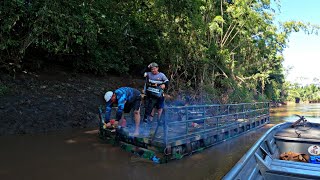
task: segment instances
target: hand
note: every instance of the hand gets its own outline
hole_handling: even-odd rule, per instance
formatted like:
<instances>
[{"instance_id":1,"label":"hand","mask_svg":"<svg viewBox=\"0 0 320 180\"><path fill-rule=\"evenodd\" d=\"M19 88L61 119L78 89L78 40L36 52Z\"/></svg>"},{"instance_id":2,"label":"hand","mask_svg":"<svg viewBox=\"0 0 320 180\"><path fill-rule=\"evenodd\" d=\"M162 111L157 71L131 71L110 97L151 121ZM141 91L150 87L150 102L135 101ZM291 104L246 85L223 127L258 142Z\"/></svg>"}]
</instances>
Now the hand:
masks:
<instances>
[{"instance_id":1,"label":"hand","mask_svg":"<svg viewBox=\"0 0 320 180\"><path fill-rule=\"evenodd\" d=\"M110 119L109 121L112 126L116 121L115 119Z\"/></svg>"},{"instance_id":2,"label":"hand","mask_svg":"<svg viewBox=\"0 0 320 180\"><path fill-rule=\"evenodd\" d=\"M104 129L111 128L111 126L112 126L110 122L106 123L104 123L103 128Z\"/></svg>"},{"instance_id":3,"label":"hand","mask_svg":"<svg viewBox=\"0 0 320 180\"><path fill-rule=\"evenodd\" d=\"M159 86L163 89L166 87L164 86L166 85L162 84Z\"/></svg>"},{"instance_id":4,"label":"hand","mask_svg":"<svg viewBox=\"0 0 320 180\"><path fill-rule=\"evenodd\" d=\"M152 64L151 62L148 66L149 70L151 68L151 64Z\"/></svg>"}]
</instances>

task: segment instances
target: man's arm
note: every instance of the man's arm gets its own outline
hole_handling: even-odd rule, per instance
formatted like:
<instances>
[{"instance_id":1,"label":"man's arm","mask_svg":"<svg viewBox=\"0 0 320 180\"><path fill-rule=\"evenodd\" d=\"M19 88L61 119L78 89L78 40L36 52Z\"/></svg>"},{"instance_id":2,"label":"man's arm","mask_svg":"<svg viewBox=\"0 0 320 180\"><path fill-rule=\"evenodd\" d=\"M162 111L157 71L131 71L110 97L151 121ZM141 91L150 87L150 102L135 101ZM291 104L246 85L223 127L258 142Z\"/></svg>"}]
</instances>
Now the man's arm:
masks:
<instances>
[{"instance_id":1,"label":"man's arm","mask_svg":"<svg viewBox=\"0 0 320 180\"><path fill-rule=\"evenodd\" d=\"M106 106L105 121L106 123L109 122L112 108L112 104L109 100L109 102L107 102Z\"/></svg>"},{"instance_id":2,"label":"man's arm","mask_svg":"<svg viewBox=\"0 0 320 180\"><path fill-rule=\"evenodd\" d=\"M148 66L146 67L140 72L141 74L142 75L144 76L142 77L146 77L146 73L149 72L150 72L150 68Z\"/></svg>"},{"instance_id":3,"label":"man's arm","mask_svg":"<svg viewBox=\"0 0 320 180\"><path fill-rule=\"evenodd\" d=\"M167 88L169 84L169 80L168 80L164 82L165 88Z\"/></svg>"},{"instance_id":4,"label":"man's arm","mask_svg":"<svg viewBox=\"0 0 320 180\"><path fill-rule=\"evenodd\" d=\"M124 94L122 94L118 100L118 109L116 115L116 119L119 121L121 119L124 108L126 101L126 95Z\"/></svg>"},{"instance_id":5,"label":"man's arm","mask_svg":"<svg viewBox=\"0 0 320 180\"><path fill-rule=\"evenodd\" d=\"M161 86L162 89L168 88L169 82L168 78L162 73L162 78L163 84Z\"/></svg>"}]
</instances>

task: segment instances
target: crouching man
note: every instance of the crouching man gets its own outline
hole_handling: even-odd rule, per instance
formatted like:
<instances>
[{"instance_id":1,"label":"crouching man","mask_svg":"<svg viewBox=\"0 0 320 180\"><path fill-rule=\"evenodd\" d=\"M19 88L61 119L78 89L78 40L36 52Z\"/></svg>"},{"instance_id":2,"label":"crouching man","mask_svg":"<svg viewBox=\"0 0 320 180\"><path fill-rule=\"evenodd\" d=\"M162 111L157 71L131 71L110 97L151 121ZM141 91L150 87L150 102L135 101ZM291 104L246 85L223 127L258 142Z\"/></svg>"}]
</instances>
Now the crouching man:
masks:
<instances>
[{"instance_id":1,"label":"crouching man","mask_svg":"<svg viewBox=\"0 0 320 180\"><path fill-rule=\"evenodd\" d=\"M135 136L139 135L140 115L141 95L141 93L136 89L128 87L122 87L114 91L110 91L106 92L104 97L107 103L106 105L105 122L108 123L110 119L111 111L112 107L114 104L118 104L118 109L116 115L116 120L119 121L124 119L123 116L123 111L128 114L133 108L134 112L135 126L135 130L133 135Z\"/></svg>"}]
</instances>

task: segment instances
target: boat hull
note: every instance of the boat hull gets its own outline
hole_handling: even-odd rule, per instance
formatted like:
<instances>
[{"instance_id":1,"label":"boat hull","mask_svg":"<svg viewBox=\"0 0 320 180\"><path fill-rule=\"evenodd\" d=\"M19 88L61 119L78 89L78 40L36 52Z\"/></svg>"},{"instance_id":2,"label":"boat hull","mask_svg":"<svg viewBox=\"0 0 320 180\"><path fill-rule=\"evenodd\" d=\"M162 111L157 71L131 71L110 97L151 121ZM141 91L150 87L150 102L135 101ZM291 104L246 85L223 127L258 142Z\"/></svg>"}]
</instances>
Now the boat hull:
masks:
<instances>
[{"instance_id":1,"label":"boat hull","mask_svg":"<svg viewBox=\"0 0 320 180\"><path fill-rule=\"evenodd\" d=\"M315 147L319 147L320 143L320 125L315 123L308 123L303 126L291 127L292 123L287 122L275 126L266 132L238 162L224 177L223 179L230 180L236 179L242 180L246 180L250 179L254 180L259 179L270 179L274 180L279 179L290 179L294 180L307 179L320 179L320 164L309 162L297 162L280 160L280 154L287 152L295 152L308 155L315 158L316 153L310 155L310 148Z\"/></svg>"}]
</instances>

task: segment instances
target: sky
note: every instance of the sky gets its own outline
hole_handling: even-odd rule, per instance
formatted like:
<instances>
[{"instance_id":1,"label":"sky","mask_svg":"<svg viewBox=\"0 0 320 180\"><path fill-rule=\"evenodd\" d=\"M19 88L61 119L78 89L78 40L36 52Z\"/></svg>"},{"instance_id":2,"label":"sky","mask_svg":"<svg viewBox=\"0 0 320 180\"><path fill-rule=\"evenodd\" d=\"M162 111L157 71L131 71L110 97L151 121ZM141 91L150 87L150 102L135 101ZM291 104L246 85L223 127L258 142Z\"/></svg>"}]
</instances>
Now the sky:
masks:
<instances>
[{"instance_id":1,"label":"sky","mask_svg":"<svg viewBox=\"0 0 320 180\"><path fill-rule=\"evenodd\" d=\"M303 32L295 32L290 35L289 40L288 47L284 51L284 60L283 64L285 69L290 69L286 76L286 80L299 83L303 85L312 83L314 78L320 79L320 35L308 35ZM276 21L286 21L291 20L307 22L314 24L320 25L320 0L280 0L280 6L281 4L280 12L276 12Z\"/></svg>"}]
</instances>

